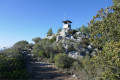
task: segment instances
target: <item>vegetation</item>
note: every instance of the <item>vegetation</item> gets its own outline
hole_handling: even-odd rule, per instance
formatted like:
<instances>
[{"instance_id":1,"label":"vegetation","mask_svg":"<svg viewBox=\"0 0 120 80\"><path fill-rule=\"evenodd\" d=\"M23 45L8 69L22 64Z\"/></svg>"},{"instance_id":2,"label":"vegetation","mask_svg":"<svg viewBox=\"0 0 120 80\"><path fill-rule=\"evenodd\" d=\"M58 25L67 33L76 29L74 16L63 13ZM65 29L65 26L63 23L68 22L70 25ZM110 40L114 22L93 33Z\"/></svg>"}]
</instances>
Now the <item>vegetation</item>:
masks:
<instances>
[{"instance_id":1,"label":"vegetation","mask_svg":"<svg viewBox=\"0 0 120 80\"><path fill-rule=\"evenodd\" d=\"M33 38L32 41L35 41L33 42L37 43L42 40L41 39L40 37L35 37L37 38Z\"/></svg>"},{"instance_id":2,"label":"vegetation","mask_svg":"<svg viewBox=\"0 0 120 80\"><path fill-rule=\"evenodd\" d=\"M54 59L55 61L56 66L59 68L69 68L73 65L71 64L75 61L73 59L68 57L67 55L63 53L60 53L56 55Z\"/></svg>"},{"instance_id":3,"label":"vegetation","mask_svg":"<svg viewBox=\"0 0 120 80\"><path fill-rule=\"evenodd\" d=\"M89 31L88 26L87 28L84 24L81 28L80 26L80 31L84 33L89 33Z\"/></svg>"},{"instance_id":4,"label":"vegetation","mask_svg":"<svg viewBox=\"0 0 120 80\"><path fill-rule=\"evenodd\" d=\"M59 28L57 32L58 35L62 30L62 28Z\"/></svg>"},{"instance_id":5,"label":"vegetation","mask_svg":"<svg viewBox=\"0 0 120 80\"><path fill-rule=\"evenodd\" d=\"M119 47L120 43L120 25L120 5L119 0L114 0L114 5L105 9L101 9L97 15L93 17L89 24L89 30L91 35L90 40L94 45L94 47L98 48L100 50L95 54L96 55L91 57L93 58L88 58L88 57L82 60L78 60L78 64L74 64L78 66L76 66L76 71L77 69L79 73L84 74L79 76L82 76L84 80L115 80L119 80L120 78L120 65L119 59L120 61L120 54L119 56L120 50L119 51L120 45Z\"/></svg>"},{"instance_id":6,"label":"vegetation","mask_svg":"<svg viewBox=\"0 0 120 80\"><path fill-rule=\"evenodd\" d=\"M28 59L26 56L29 52L30 53L34 54L35 57L42 58L46 58L50 61L49 62L55 63L55 65L59 68L73 68L75 73L79 73L79 77L84 80L120 80L120 1L118 0L113 0L114 3L115 4L105 9L102 8L96 16L94 16L87 27L83 25L80 29L81 32L86 33L90 35L90 38L82 38L82 41L75 42L71 40L67 40L65 44L66 45L68 45L68 52L73 51L75 51L82 52L81 47L87 49L88 49L88 45L91 43L93 43L94 48L98 49L99 50L95 52L95 55L91 55L92 51L91 50L90 54L84 54L87 55L81 58L81 57L75 60L67 56L66 52L65 54L65 49L62 42L55 42L56 40L56 36L55 36L51 39L42 39L39 37L33 38L32 40L36 43L34 44L30 44L26 41L20 41L14 44L13 47L3 50L5 51L0 51L0 79L22 79L27 78L28 74L27 76L26 66ZM53 34L52 29L51 27L47 33L47 36L51 36ZM77 39L77 35L74 35L75 33L79 31L80 30L73 30L72 33L68 33L75 36L73 37ZM62 28L58 29L58 32L59 34L62 29L61 29Z\"/></svg>"},{"instance_id":7,"label":"vegetation","mask_svg":"<svg viewBox=\"0 0 120 80\"><path fill-rule=\"evenodd\" d=\"M7 49L3 51L0 51L0 79L24 79L28 77L28 74L26 69L27 57L26 59L25 55L27 52L28 51L24 51L28 49L27 46L29 43L26 41L21 41L17 42L12 48Z\"/></svg>"},{"instance_id":8,"label":"vegetation","mask_svg":"<svg viewBox=\"0 0 120 80\"><path fill-rule=\"evenodd\" d=\"M47 36L52 36L53 33L52 28L50 28L47 33Z\"/></svg>"},{"instance_id":9,"label":"vegetation","mask_svg":"<svg viewBox=\"0 0 120 80\"><path fill-rule=\"evenodd\" d=\"M56 37L53 37L53 38L49 40L50 39L44 39L39 42L40 43L35 44L34 48L33 46L33 51L32 51L34 55L35 53L35 56L42 57L50 58L52 53L53 55L61 52L64 52L64 48L62 44L61 43L55 44L57 43L53 43L56 41Z\"/></svg>"}]
</instances>

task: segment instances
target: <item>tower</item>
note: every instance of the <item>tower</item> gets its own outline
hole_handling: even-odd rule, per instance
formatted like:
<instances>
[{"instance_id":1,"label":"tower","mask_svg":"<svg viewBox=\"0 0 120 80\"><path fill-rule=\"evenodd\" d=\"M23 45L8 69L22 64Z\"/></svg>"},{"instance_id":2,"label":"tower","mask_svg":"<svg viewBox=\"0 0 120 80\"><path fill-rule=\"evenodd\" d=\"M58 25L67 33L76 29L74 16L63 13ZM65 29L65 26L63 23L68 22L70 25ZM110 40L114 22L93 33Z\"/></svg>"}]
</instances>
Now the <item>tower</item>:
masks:
<instances>
[{"instance_id":1,"label":"tower","mask_svg":"<svg viewBox=\"0 0 120 80\"><path fill-rule=\"evenodd\" d=\"M63 28L64 30L69 29L71 29L71 24L72 22L68 20L64 21L62 21L63 23Z\"/></svg>"}]
</instances>

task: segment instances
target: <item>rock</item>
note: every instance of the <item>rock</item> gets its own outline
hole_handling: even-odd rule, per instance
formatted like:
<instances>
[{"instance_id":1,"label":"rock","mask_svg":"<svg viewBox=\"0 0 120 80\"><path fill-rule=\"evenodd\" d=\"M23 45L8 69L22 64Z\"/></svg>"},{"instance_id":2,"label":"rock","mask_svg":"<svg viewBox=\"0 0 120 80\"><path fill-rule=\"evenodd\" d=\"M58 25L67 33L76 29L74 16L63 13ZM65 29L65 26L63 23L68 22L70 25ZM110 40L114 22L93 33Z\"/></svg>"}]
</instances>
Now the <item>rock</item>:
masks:
<instances>
[{"instance_id":1,"label":"rock","mask_svg":"<svg viewBox=\"0 0 120 80\"><path fill-rule=\"evenodd\" d=\"M86 49L84 48L81 49L84 53Z\"/></svg>"},{"instance_id":2,"label":"rock","mask_svg":"<svg viewBox=\"0 0 120 80\"><path fill-rule=\"evenodd\" d=\"M81 32L77 32L74 34L80 37L85 38L86 36L86 34Z\"/></svg>"},{"instance_id":3,"label":"rock","mask_svg":"<svg viewBox=\"0 0 120 80\"><path fill-rule=\"evenodd\" d=\"M60 41L61 39L62 41L62 36L57 36L56 38L56 42Z\"/></svg>"},{"instance_id":4,"label":"rock","mask_svg":"<svg viewBox=\"0 0 120 80\"><path fill-rule=\"evenodd\" d=\"M66 44L65 49L68 49L68 45L67 46Z\"/></svg>"},{"instance_id":5,"label":"rock","mask_svg":"<svg viewBox=\"0 0 120 80\"><path fill-rule=\"evenodd\" d=\"M68 53L68 57L70 57L76 59L80 56L80 53L75 51L72 51Z\"/></svg>"},{"instance_id":6,"label":"rock","mask_svg":"<svg viewBox=\"0 0 120 80\"><path fill-rule=\"evenodd\" d=\"M77 32L74 34L79 35L81 34L81 32Z\"/></svg>"},{"instance_id":7,"label":"rock","mask_svg":"<svg viewBox=\"0 0 120 80\"><path fill-rule=\"evenodd\" d=\"M71 36L71 40L75 40L73 36Z\"/></svg>"},{"instance_id":8,"label":"rock","mask_svg":"<svg viewBox=\"0 0 120 80\"><path fill-rule=\"evenodd\" d=\"M89 45L88 46L87 48L90 50L93 50L93 48L91 44Z\"/></svg>"},{"instance_id":9,"label":"rock","mask_svg":"<svg viewBox=\"0 0 120 80\"><path fill-rule=\"evenodd\" d=\"M64 30L63 29L60 33L60 36L65 37L67 37L67 32Z\"/></svg>"},{"instance_id":10,"label":"rock","mask_svg":"<svg viewBox=\"0 0 120 80\"><path fill-rule=\"evenodd\" d=\"M72 29L70 28L66 28L68 29L63 29L66 33L71 32L72 32Z\"/></svg>"},{"instance_id":11,"label":"rock","mask_svg":"<svg viewBox=\"0 0 120 80\"><path fill-rule=\"evenodd\" d=\"M77 40L79 42L83 41L82 40L82 37L78 37Z\"/></svg>"},{"instance_id":12,"label":"rock","mask_svg":"<svg viewBox=\"0 0 120 80\"><path fill-rule=\"evenodd\" d=\"M90 53L87 49L83 52L85 52L85 54L89 54Z\"/></svg>"},{"instance_id":13,"label":"rock","mask_svg":"<svg viewBox=\"0 0 120 80\"><path fill-rule=\"evenodd\" d=\"M56 36L56 34L52 34L54 35L48 36L42 39L51 39Z\"/></svg>"},{"instance_id":14,"label":"rock","mask_svg":"<svg viewBox=\"0 0 120 80\"><path fill-rule=\"evenodd\" d=\"M76 77L75 73L73 76L74 77Z\"/></svg>"}]
</instances>

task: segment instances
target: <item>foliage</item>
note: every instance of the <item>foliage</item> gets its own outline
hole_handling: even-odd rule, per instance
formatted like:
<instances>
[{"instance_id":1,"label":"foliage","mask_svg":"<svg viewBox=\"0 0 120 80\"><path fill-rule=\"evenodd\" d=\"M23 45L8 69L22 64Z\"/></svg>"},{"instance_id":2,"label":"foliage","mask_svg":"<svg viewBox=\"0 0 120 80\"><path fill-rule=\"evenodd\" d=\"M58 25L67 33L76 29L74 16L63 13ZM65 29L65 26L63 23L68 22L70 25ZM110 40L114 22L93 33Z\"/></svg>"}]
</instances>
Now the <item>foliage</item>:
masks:
<instances>
[{"instance_id":1,"label":"foliage","mask_svg":"<svg viewBox=\"0 0 120 80\"><path fill-rule=\"evenodd\" d=\"M120 62L119 63L120 59L120 48L119 50L120 46L120 40L119 42L109 41L111 42L106 42L104 46L103 47L103 51L101 51L97 54L100 56L94 57L92 59L96 65L95 66L95 67L100 69L101 71L99 76L98 77L98 78L106 80L119 80L120 78L119 74L120 76L120 64L119 66Z\"/></svg>"},{"instance_id":2,"label":"foliage","mask_svg":"<svg viewBox=\"0 0 120 80\"><path fill-rule=\"evenodd\" d=\"M49 40L50 39L44 39L38 43L37 42L33 48L32 53L39 57L43 57L50 58L51 56L50 52L51 53L54 54L52 55L59 53L60 52L64 52L64 48L62 44L63 43L53 43L56 41L56 37L53 37L53 38ZM42 53L41 54L41 52L42 52Z\"/></svg>"},{"instance_id":3,"label":"foliage","mask_svg":"<svg viewBox=\"0 0 120 80\"><path fill-rule=\"evenodd\" d=\"M90 62L88 66L91 64L93 64L90 67L86 68L86 72L87 70L90 74L88 75L91 76L97 79L102 80L119 80L120 78L120 70L119 72L120 66L119 67L120 54L119 56L120 50L119 51L120 45L120 19L119 21L120 17L120 7L118 7L114 5L115 6L112 6L106 9L101 9L97 15L93 17L93 20L91 20L89 25L91 32L91 39L90 37L91 42L93 42L95 46L99 48L102 47L102 51L101 49L97 54L96 52L96 56L93 56L90 60Z\"/></svg>"},{"instance_id":4,"label":"foliage","mask_svg":"<svg viewBox=\"0 0 120 80\"><path fill-rule=\"evenodd\" d=\"M45 55L43 51L44 50L40 50L38 53L39 58L40 57L44 57Z\"/></svg>"},{"instance_id":5,"label":"foliage","mask_svg":"<svg viewBox=\"0 0 120 80\"><path fill-rule=\"evenodd\" d=\"M35 41L33 42L37 43L42 40L41 39L40 37L35 37L37 38L33 38L32 41Z\"/></svg>"},{"instance_id":6,"label":"foliage","mask_svg":"<svg viewBox=\"0 0 120 80\"><path fill-rule=\"evenodd\" d=\"M52 28L50 28L47 33L47 36L52 36L53 32L52 33Z\"/></svg>"},{"instance_id":7,"label":"foliage","mask_svg":"<svg viewBox=\"0 0 120 80\"><path fill-rule=\"evenodd\" d=\"M57 32L58 35L62 30L62 28L60 27Z\"/></svg>"},{"instance_id":8,"label":"foliage","mask_svg":"<svg viewBox=\"0 0 120 80\"><path fill-rule=\"evenodd\" d=\"M41 42L43 42L44 41L37 43L36 43L33 48L32 53L36 56L40 57L44 57L44 56L43 53L44 55L43 48L42 46L45 44Z\"/></svg>"},{"instance_id":9,"label":"foliage","mask_svg":"<svg viewBox=\"0 0 120 80\"><path fill-rule=\"evenodd\" d=\"M18 51L20 53L24 52L23 51L27 50L27 45L28 45L30 44L26 41L20 41L16 43L15 43L12 48L15 52L15 50Z\"/></svg>"},{"instance_id":10,"label":"foliage","mask_svg":"<svg viewBox=\"0 0 120 80\"><path fill-rule=\"evenodd\" d=\"M10 54L12 53L6 53L5 51L3 52L1 52L0 55L0 79L18 79L27 78L27 73L25 67L26 69L25 63L26 65L26 61L24 60L26 60L21 54L17 53L13 55ZM6 55L4 55L4 53L8 54Z\"/></svg>"},{"instance_id":11,"label":"foliage","mask_svg":"<svg viewBox=\"0 0 120 80\"><path fill-rule=\"evenodd\" d=\"M90 38L90 43L91 42L93 43L95 48L98 48L98 52L91 58L89 56L85 56L85 58L81 59L74 63L74 67L77 72L80 73L80 78L81 76L83 80L120 80L120 47L120 12L119 1L115 0L113 1L115 1L113 6L111 6L105 9L102 8L96 16L95 15L91 21L90 21L88 29L91 36ZM75 44L75 47L77 47L83 43L78 43L80 44ZM89 41L89 40L85 40L85 42L89 42ZM88 45L88 43L85 44Z\"/></svg>"},{"instance_id":12,"label":"foliage","mask_svg":"<svg viewBox=\"0 0 120 80\"><path fill-rule=\"evenodd\" d=\"M73 29L72 31L72 35L73 35L77 32L79 32L77 30Z\"/></svg>"},{"instance_id":13,"label":"foliage","mask_svg":"<svg viewBox=\"0 0 120 80\"><path fill-rule=\"evenodd\" d=\"M89 26L90 26L91 34L91 40L96 46L100 47L104 45L106 41L114 40L115 41L119 41L120 35L119 37L120 33L120 30L119 32L120 28L119 26L120 24L120 19L119 21L120 15L119 16L120 12L120 8L119 10L118 7L114 6L112 7L110 7L106 9L101 9L97 15L92 19L94 20L91 20Z\"/></svg>"},{"instance_id":14,"label":"foliage","mask_svg":"<svg viewBox=\"0 0 120 80\"><path fill-rule=\"evenodd\" d=\"M59 68L69 68L73 65L71 64L75 61L73 59L68 57L67 55L63 53L60 53L56 55L54 59L55 61L56 66Z\"/></svg>"},{"instance_id":15,"label":"foliage","mask_svg":"<svg viewBox=\"0 0 120 80\"><path fill-rule=\"evenodd\" d=\"M26 41L20 41L16 43L15 43L13 47L19 47L17 48L21 47L19 48L24 47L28 44L30 44Z\"/></svg>"},{"instance_id":16,"label":"foliage","mask_svg":"<svg viewBox=\"0 0 120 80\"><path fill-rule=\"evenodd\" d=\"M67 51L69 51L67 52L74 51L74 48L72 42L71 44L71 40L67 40L66 43L67 46L68 44L67 49L68 47Z\"/></svg>"},{"instance_id":17,"label":"foliage","mask_svg":"<svg viewBox=\"0 0 120 80\"><path fill-rule=\"evenodd\" d=\"M28 75L26 67L26 63L28 62L28 58L26 56L27 53L31 53L31 51L34 45L32 44L30 44L26 41L20 41L16 43L13 45L13 47L6 49L2 51L0 51L0 79L13 79L11 80L16 79L23 79L28 77Z\"/></svg>"},{"instance_id":18,"label":"foliage","mask_svg":"<svg viewBox=\"0 0 120 80\"><path fill-rule=\"evenodd\" d=\"M53 37L53 38L49 40L49 43L54 43L56 40L56 36Z\"/></svg>"},{"instance_id":19,"label":"foliage","mask_svg":"<svg viewBox=\"0 0 120 80\"><path fill-rule=\"evenodd\" d=\"M73 45L74 49L75 50L81 52L81 49L79 48L85 48L86 49L90 43L89 39L87 38L82 38L82 40L78 42L74 43L74 47Z\"/></svg>"},{"instance_id":20,"label":"foliage","mask_svg":"<svg viewBox=\"0 0 120 80\"><path fill-rule=\"evenodd\" d=\"M120 7L120 6L119 3L120 5L120 0L112 0L115 6L116 6Z\"/></svg>"},{"instance_id":21,"label":"foliage","mask_svg":"<svg viewBox=\"0 0 120 80\"><path fill-rule=\"evenodd\" d=\"M81 28L80 26L80 31L84 33L89 33L89 31L88 26L87 28L84 24Z\"/></svg>"},{"instance_id":22,"label":"foliage","mask_svg":"<svg viewBox=\"0 0 120 80\"><path fill-rule=\"evenodd\" d=\"M56 62L54 60L54 58L55 54L51 53L50 54L49 62L52 63Z\"/></svg>"}]
</instances>

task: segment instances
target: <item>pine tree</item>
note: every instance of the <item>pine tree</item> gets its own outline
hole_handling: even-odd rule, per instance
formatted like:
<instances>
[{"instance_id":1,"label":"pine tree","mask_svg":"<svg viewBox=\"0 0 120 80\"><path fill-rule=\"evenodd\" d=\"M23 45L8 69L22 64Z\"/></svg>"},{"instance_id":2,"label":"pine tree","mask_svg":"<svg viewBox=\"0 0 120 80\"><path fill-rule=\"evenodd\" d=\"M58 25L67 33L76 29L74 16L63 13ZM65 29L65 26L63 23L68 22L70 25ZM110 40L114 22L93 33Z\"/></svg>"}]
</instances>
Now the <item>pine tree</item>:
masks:
<instances>
[{"instance_id":1,"label":"pine tree","mask_svg":"<svg viewBox=\"0 0 120 80\"><path fill-rule=\"evenodd\" d=\"M47 36L51 36L53 33L52 28L50 28L47 33Z\"/></svg>"}]
</instances>

